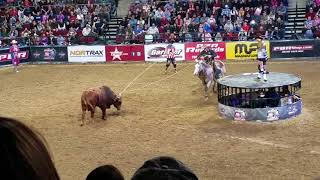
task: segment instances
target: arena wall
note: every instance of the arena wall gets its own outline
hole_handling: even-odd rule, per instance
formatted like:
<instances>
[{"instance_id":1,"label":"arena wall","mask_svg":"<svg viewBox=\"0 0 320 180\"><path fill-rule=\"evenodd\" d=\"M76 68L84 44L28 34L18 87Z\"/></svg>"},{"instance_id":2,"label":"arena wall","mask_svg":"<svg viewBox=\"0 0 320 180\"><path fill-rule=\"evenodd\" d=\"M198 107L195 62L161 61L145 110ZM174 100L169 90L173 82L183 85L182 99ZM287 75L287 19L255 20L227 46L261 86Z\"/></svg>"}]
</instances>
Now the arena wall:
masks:
<instances>
[{"instance_id":1,"label":"arena wall","mask_svg":"<svg viewBox=\"0 0 320 180\"><path fill-rule=\"evenodd\" d=\"M34 63L49 62L69 62L86 63L91 62L95 63L100 62L127 62L131 61L150 62L163 62L166 60L165 53L166 44L158 43L153 44L139 45L96 45L66 46L22 46L19 55L21 61L24 62ZM209 46L217 52L217 59L222 60L242 60L255 59L257 54L257 43L253 41L249 42L241 41L236 42L197 42L175 43L176 50L176 56L178 61L193 61L197 55L204 47ZM320 56L320 40L302 40L300 41L266 41L269 58L277 60L292 58L308 58L313 59ZM0 51L0 65L6 65L11 64L11 55L8 48L2 48Z\"/></svg>"}]
</instances>

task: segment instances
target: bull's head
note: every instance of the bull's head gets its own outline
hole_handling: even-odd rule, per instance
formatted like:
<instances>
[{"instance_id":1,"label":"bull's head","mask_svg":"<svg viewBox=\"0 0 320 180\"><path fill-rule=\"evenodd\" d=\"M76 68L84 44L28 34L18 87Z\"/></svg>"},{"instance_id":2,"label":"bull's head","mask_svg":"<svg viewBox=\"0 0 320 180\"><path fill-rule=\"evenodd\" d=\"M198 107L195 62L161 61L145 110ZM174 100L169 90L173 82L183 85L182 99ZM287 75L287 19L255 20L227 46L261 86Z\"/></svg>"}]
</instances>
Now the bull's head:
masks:
<instances>
[{"instance_id":1,"label":"bull's head","mask_svg":"<svg viewBox=\"0 0 320 180\"><path fill-rule=\"evenodd\" d=\"M122 103L122 99L121 96L116 96L114 99L114 104L113 105L117 108L118 112L121 108Z\"/></svg>"}]
</instances>

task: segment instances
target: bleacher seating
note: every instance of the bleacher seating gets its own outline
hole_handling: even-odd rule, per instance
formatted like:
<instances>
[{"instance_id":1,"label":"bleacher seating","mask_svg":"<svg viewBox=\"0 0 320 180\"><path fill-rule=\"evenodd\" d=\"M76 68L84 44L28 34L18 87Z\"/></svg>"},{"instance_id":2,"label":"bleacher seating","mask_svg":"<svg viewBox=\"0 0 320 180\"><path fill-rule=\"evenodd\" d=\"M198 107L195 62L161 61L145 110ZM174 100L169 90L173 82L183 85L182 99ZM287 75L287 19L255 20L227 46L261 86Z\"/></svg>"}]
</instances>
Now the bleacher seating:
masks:
<instances>
[{"instance_id":1,"label":"bleacher seating","mask_svg":"<svg viewBox=\"0 0 320 180\"><path fill-rule=\"evenodd\" d=\"M112 16L116 14L116 9L117 1L113 0L40 0L8 0L6 1L2 0L0 3L0 30L1 46L6 46L11 39L29 38L32 41L22 41L25 43L30 43L33 45L38 45L59 44L71 44L92 43L100 36L102 36L109 20Z\"/></svg>"},{"instance_id":2,"label":"bleacher seating","mask_svg":"<svg viewBox=\"0 0 320 180\"><path fill-rule=\"evenodd\" d=\"M228 41L239 40L239 35L246 36L241 38L249 40L255 39L256 36L263 36L267 39L284 39L284 24L287 19L287 8L288 2L285 0L263 0L261 4L257 0L231 1L225 3L220 0L204 1L185 0L167 1L155 0L157 1L135 0L129 8L127 17L122 24L126 30L125 33L118 32L117 43L129 42L140 43L144 42L141 38L146 34L153 35L153 42L167 42L173 39L178 42L191 41L211 41L218 39L222 36L222 40Z\"/></svg>"}]
</instances>

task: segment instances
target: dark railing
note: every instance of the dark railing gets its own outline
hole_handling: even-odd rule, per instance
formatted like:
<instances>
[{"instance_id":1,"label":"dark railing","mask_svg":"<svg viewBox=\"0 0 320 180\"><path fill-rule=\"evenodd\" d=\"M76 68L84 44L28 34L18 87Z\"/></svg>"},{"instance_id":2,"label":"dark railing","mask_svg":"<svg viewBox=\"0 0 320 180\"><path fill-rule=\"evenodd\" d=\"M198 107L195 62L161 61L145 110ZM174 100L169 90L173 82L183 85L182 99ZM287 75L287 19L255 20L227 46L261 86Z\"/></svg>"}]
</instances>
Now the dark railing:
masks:
<instances>
[{"instance_id":1,"label":"dark railing","mask_svg":"<svg viewBox=\"0 0 320 180\"><path fill-rule=\"evenodd\" d=\"M117 34L115 43L120 44L130 44L134 43L139 44L158 43L179 42L210 42L217 41L215 42L226 41L251 41L255 40L257 36L263 36L267 40L272 40L277 38L271 37L265 37L265 32L256 32L253 34L247 33L247 36L239 36L238 32L228 33L220 32L220 36L215 33L200 33L196 32L194 33L166 33L152 34L142 33L139 35L135 35ZM16 39L20 45L66 45L97 44L106 44L110 43L110 35L102 35L94 34L96 35L82 36L77 35L73 36L66 35L54 36L39 36L17 37L4 37L0 38L0 47L5 47L10 45L11 40ZM60 43L63 41L63 44ZM241 38L244 37L244 39Z\"/></svg>"},{"instance_id":2,"label":"dark railing","mask_svg":"<svg viewBox=\"0 0 320 180\"><path fill-rule=\"evenodd\" d=\"M134 34L128 35L129 34L118 33L116 36L116 43L120 44L121 43L138 43L142 44L149 43L168 42L172 41L177 42L201 42L224 41L248 41L255 40L257 36L262 36L266 38L267 40L280 39L275 37L271 37L271 32L267 33L270 35L266 36L265 35L265 31L255 31L254 33L244 32L243 31L243 36L239 36L239 32L228 32L230 33L223 32L219 32L220 36L219 36L217 32L211 33L201 33L197 32L191 33L171 33L167 34L167 33L152 34L142 33L138 35L132 35Z\"/></svg>"},{"instance_id":3,"label":"dark railing","mask_svg":"<svg viewBox=\"0 0 320 180\"><path fill-rule=\"evenodd\" d=\"M30 36L28 37L14 37L16 38L10 37L4 38L0 38L0 48L5 48L10 46L11 45L11 41L14 39L17 41L20 46L26 46L35 45L39 46L56 45L83 45L106 44L106 39L102 36L103 37L97 36L44 36Z\"/></svg>"}]
</instances>

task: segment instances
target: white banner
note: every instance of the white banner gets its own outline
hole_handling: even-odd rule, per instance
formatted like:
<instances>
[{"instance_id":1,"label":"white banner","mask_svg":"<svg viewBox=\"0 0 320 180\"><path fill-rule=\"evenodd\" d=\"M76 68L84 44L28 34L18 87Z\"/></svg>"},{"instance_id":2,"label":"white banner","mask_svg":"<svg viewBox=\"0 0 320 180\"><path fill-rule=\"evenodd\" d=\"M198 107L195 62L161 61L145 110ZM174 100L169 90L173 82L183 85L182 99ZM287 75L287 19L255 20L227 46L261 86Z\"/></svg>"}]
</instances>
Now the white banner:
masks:
<instances>
[{"instance_id":1,"label":"white banner","mask_svg":"<svg viewBox=\"0 0 320 180\"><path fill-rule=\"evenodd\" d=\"M88 46L85 45L81 46L68 46L68 61L71 62L106 62L106 59L105 46Z\"/></svg>"},{"instance_id":2,"label":"white banner","mask_svg":"<svg viewBox=\"0 0 320 180\"><path fill-rule=\"evenodd\" d=\"M145 61L156 62L166 62L167 58L167 55L165 54L165 50L168 45L169 44L151 44L149 45L145 45ZM185 55L184 48L185 48L184 44L174 43L173 46L175 47L176 51L176 59L177 61L181 61L185 60Z\"/></svg>"}]
</instances>

